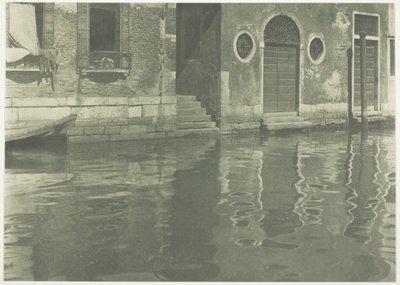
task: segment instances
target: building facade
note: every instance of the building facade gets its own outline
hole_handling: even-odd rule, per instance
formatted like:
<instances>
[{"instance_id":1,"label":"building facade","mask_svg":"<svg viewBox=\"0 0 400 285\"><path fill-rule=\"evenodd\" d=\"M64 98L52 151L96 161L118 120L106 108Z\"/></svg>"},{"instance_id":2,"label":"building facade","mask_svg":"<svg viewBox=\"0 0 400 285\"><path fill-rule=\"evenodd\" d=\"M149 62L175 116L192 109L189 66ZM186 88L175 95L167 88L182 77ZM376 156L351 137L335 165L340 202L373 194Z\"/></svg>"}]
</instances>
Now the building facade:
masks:
<instances>
[{"instance_id":1,"label":"building facade","mask_svg":"<svg viewBox=\"0 0 400 285\"><path fill-rule=\"evenodd\" d=\"M7 29L5 121L6 129L27 126L59 118L75 112L78 116L75 124L68 132L69 142L85 142L174 137L192 134L227 132L236 129L258 128L262 119L271 114L289 114L315 124L341 123L346 121L350 114L356 116L360 106L359 31L367 31L367 93L369 114L381 116L394 116L394 19L393 4L275 4L271 3L245 4L229 4L61 3L7 3Z\"/></svg>"}]
</instances>

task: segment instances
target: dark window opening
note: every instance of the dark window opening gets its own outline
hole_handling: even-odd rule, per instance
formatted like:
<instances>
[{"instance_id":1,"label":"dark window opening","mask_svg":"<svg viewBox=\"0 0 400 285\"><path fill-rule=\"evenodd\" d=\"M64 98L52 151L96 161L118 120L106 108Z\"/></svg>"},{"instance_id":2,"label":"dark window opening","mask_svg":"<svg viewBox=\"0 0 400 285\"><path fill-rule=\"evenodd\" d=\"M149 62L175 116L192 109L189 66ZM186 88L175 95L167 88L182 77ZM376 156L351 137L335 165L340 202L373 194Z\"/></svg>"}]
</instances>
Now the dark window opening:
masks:
<instances>
[{"instance_id":1,"label":"dark window opening","mask_svg":"<svg viewBox=\"0 0 400 285\"><path fill-rule=\"evenodd\" d=\"M253 50L253 41L249 34L245 33L243 33L237 38L236 45L236 51L240 58L244 59L248 58Z\"/></svg>"},{"instance_id":2,"label":"dark window opening","mask_svg":"<svg viewBox=\"0 0 400 285\"><path fill-rule=\"evenodd\" d=\"M390 51L390 74L391 76L395 76L395 40L393 39L391 39L389 40L390 46L389 45Z\"/></svg>"},{"instance_id":3,"label":"dark window opening","mask_svg":"<svg viewBox=\"0 0 400 285\"><path fill-rule=\"evenodd\" d=\"M90 51L119 51L120 48L119 43L120 34L119 23L119 10L118 6L107 4L100 5L90 8Z\"/></svg>"},{"instance_id":4,"label":"dark window opening","mask_svg":"<svg viewBox=\"0 0 400 285\"><path fill-rule=\"evenodd\" d=\"M315 62L319 61L322 56L324 52L324 46L322 40L319 38L314 38L311 42L309 48L310 56L314 62Z\"/></svg>"},{"instance_id":5,"label":"dark window opening","mask_svg":"<svg viewBox=\"0 0 400 285\"><path fill-rule=\"evenodd\" d=\"M36 21L37 35L40 47L43 47L43 31L44 13L44 4L42 3L33 3L33 4L35 8L35 15Z\"/></svg>"}]
</instances>

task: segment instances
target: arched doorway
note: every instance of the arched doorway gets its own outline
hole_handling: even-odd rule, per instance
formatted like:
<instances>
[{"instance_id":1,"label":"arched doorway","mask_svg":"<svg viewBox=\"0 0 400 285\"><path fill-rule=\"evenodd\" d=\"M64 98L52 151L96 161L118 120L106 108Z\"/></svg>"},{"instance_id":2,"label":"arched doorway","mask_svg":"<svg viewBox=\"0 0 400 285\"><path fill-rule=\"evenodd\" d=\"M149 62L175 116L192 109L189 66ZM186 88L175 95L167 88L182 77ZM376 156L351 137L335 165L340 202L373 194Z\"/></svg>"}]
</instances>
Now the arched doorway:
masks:
<instances>
[{"instance_id":1,"label":"arched doorway","mask_svg":"<svg viewBox=\"0 0 400 285\"><path fill-rule=\"evenodd\" d=\"M298 109L299 77L299 64L300 36L298 28L296 24L289 16L279 15L271 19L266 26L264 33L264 40L265 44L264 55L263 93L264 105L264 113L279 112L294 112Z\"/></svg>"}]
</instances>

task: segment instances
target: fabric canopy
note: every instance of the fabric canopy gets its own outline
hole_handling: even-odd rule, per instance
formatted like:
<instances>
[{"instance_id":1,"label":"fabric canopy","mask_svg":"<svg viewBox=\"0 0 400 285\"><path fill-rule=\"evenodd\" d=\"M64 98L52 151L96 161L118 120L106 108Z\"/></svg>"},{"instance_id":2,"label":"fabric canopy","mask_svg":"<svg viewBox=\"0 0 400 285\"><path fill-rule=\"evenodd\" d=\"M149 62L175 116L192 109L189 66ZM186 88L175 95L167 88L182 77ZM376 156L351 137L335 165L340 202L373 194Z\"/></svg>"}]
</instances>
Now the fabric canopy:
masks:
<instances>
[{"instance_id":1,"label":"fabric canopy","mask_svg":"<svg viewBox=\"0 0 400 285\"><path fill-rule=\"evenodd\" d=\"M33 56L39 55L39 43L37 34L36 21L35 8L32 4L9 3L10 20L9 27L10 43L13 47L27 49Z\"/></svg>"},{"instance_id":2,"label":"fabric canopy","mask_svg":"<svg viewBox=\"0 0 400 285\"><path fill-rule=\"evenodd\" d=\"M6 51L6 63L9 63L14 62L20 60L29 54L29 52L27 49L21 48L7 48Z\"/></svg>"}]
</instances>

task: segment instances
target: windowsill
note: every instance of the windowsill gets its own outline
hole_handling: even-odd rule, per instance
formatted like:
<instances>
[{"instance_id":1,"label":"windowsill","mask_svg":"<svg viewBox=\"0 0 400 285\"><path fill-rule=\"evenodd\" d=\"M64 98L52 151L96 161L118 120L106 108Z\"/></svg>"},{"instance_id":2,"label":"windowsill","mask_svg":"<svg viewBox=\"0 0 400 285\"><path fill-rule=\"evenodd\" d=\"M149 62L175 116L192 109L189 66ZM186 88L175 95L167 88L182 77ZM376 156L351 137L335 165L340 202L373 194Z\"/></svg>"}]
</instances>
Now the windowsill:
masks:
<instances>
[{"instance_id":1,"label":"windowsill","mask_svg":"<svg viewBox=\"0 0 400 285\"><path fill-rule=\"evenodd\" d=\"M81 68L80 71L82 74L87 73L129 73L130 69L115 68L105 69L86 68L85 68Z\"/></svg>"},{"instance_id":2,"label":"windowsill","mask_svg":"<svg viewBox=\"0 0 400 285\"><path fill-rule=\"evenodd\" d=\"M89 78L89 79L93 76L98 76L107 75L107 74L112 77L115 76L119 76L117 77L123 80L125 80L130 74L130 69L116 68L79 68L79 76L82 78Z\"/></svg>"},{"instance_id":3,"label":"windowsill","mask_svg":"<svg viewBox=\"0 0 400 285\"><path fill-rule=\"evenodd\" d=\"M40 69L37 67L27 67L29 68L19 67L14 68L12 67L6 67L6 72L11 72L9 71L14 72L40 72Z\"/></svg>"}]
</instances>

